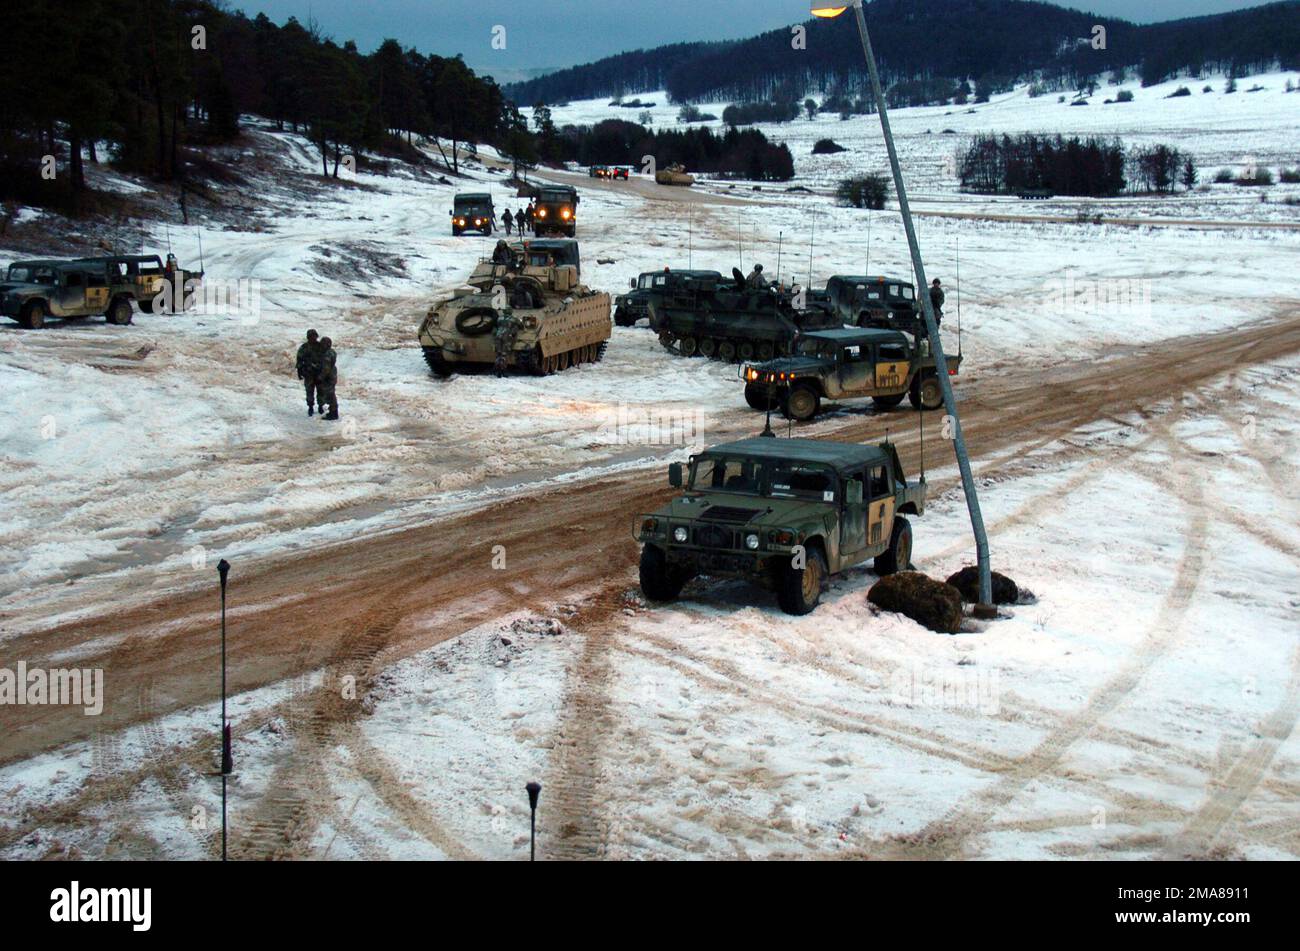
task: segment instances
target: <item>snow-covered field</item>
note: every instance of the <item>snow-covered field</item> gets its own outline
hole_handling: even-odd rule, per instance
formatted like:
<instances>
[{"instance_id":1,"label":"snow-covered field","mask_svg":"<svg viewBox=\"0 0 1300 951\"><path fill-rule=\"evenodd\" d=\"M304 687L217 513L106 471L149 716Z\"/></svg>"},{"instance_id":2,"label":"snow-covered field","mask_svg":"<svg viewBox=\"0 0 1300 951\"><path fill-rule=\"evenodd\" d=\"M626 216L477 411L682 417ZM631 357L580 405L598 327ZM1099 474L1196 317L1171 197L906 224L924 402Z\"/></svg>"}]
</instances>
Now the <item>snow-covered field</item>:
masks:
<instances>
[{"instance_id":1,"label":"snow-covered field","mask_svg":"<svg viewBox=\"0 0 1300 951\"><path fill-rule=\"evenodd\" d=\"M958 144L974 131L1118 134L1130 145L1162 141L1196 155L1206 182L1218 167L1297 166L1294 131L1300 100L1271 75L1240 79L1237 95L1201 94L1202 80L1137 89L1134 103L1072 107L1018 90L979 107L899 110L891 115L919 213L926 267L950 288L945 332L955 348L957 297L966 362L957 393L979 420L1025 430L991 451L972 443L996 563L1037 596L953 638L867 606L868 569L838 579L815 614L794 620L741 584L695 583L675 607L646 606L630 572L610 575L615 594L557 583L453 637L399 652L366 670L359 715L321 726L308 709L338 671L323 663L239 694L233 705L239 772L232 785L233 835L244 855L279 854L286 798L310 819L289 853L324 857L527 857L525 781L542 780L541 854L562 857L808 856L1033 857L1300 856L1300 752L1293 731L1300 708L1300 500L1293 479L1300 452L1300 358L1225 354L1222 375L1174 392L1153 378L1129 384L1141 400L1054 436L992 401L1010 385L1127 360L1151 346L1297 316L1300 235L1296 185L1260 190L1213 184L1173 198L1030 202L960 195L949 169ZM459 186L426 177L369 175L244 231L203 230L208 283L255 287L257 307L238 314L138 315L131 327L53 322L39 333L1 325L0 667L72 664L141 636L128 626L52 656L30 654L30 639L59 624L102 623L130 607L209 583L217 558L268 573L305 555L599 478L638 473L657 491L664 463L699 445L758 430L730 366L667 356L645 329L616 327L606 360L549 378L430 377L413 336L429 302L453 288L491 243L448 234L451 193L485 186L514 208L487 152ZM759 260L788 280L865 270L906 273L906 247L896 213L839 209L825 193L840 176L885 167L875 119L830 117L761 127L795 153L796 182L753 189L711 182L661 197L641 182L585 186L580 215L584 281L615 294L639 271L690 264L727 270ZM107 705L131 726L83 726L52 747L0 744L0 857L210 856L218 789L210 775L213 703L175 707L137 691L115 694L109 667ZM916 567L941 577L973 559L964 506L946 459L930 458L938 500L917 526ZM291 358L307 326L331 336L340 355L341 423L306 418ZM310 144L262 125L257 148L278 150L284 177L317 174ZM650 409L692 421L687 445L647 441L623 423ZM598 101L556 108L559 124L637 115ZM198 259L198 235L170 229L146 249ZM872 415L855 405L804 430L829 433ZM660 126L677 115L661 94L645 95ZM829 135L850 151L814 158L811 143ZM23 214L13 227L44 226L43 216ZM1164 99L1179 84L1194 96Z\"/></svg>"}]
</instances>

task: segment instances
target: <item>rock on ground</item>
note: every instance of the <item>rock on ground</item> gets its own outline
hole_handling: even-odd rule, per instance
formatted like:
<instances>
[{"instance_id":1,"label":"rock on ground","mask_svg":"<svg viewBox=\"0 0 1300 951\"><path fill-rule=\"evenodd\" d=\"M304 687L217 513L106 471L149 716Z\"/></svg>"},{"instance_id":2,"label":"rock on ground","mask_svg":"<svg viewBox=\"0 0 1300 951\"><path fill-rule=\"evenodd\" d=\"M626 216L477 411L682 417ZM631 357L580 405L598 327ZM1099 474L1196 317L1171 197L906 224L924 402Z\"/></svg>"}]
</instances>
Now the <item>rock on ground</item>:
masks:
<instances>
[{"instance_id":1,"label":"rock on ground","mask_svg":"<svg viewBox=\"0 0 1300 951\"><path fill-rule=\"evenodd\" d=\"M967 565L949 577L946 583L958 589L963 600L969 603L979 603L979 578L978 567ZM1014 581L994 570L991 574L992 586L992 598L994 604L1009 604L1019 601L1020 590Z\"/></svg>"},{"instance_id":2,"label":"rock on ground","mask_svg":"<svg viewBox=\"0 0 1300 951\"><path fill-rule=\"evenodd\" d=\"M963 619L961 593L952 585L934 580L919 572L907 571L883 577L869 590L868 599L882 609L903 614L932 630L944 633L958 633Z\"/></svg>"}]
</instances>

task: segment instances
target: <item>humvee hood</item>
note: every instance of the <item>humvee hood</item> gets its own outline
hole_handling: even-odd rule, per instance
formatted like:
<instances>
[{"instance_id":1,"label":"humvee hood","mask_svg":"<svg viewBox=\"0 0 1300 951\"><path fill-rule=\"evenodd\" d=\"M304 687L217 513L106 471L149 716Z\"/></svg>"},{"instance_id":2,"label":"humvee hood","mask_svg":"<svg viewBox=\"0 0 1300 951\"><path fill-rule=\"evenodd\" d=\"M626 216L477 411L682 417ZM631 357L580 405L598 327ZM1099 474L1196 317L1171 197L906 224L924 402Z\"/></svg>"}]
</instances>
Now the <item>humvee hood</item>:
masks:
<instances>
[{"instance_id":1,"label":"humvee hood","mask_svg":"<svg viewBox=\"0 0 1300 951\"><path fill-rule=\"evenodd\" d=\"M815 357L805 356L793 356L779 358L760 363L753 364L754 368L763 372L790 373L812 373L825 369L828 365L827 361Z\"/></svg>"},{"instance_id":2,"label":"humvee hood","mask_svg":"<svg viewBox=\"0 0 1300 951\"><path fill-rule=\"evenodd\" d=\"M777 498L714 492L676 497L659 514L675 520L700 520L716 524L729 525L737 528L751 525L770 528L789 527L790 523L816 517L831 504L804 499Z\"/></svg>"}]
</instances>

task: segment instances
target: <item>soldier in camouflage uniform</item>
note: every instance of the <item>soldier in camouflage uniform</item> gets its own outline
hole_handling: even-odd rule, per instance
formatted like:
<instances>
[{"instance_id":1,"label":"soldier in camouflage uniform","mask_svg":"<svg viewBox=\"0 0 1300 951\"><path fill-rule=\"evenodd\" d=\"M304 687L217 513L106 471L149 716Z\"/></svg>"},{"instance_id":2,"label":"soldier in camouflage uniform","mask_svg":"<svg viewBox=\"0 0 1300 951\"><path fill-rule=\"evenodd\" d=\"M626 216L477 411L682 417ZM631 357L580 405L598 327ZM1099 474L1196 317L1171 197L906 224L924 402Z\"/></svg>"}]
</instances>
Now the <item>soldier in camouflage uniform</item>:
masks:
<instances>
[{"instance_id":1,"label":"soldier in camouflage uniform","mask_svg":"<svg viewBox=\"0 0 1300 951\"><path fill-rule=\"evenodd\" d=\"M942 309L945 302L946 296L941 286L940 279L934 278L929 292L932 305L935 315L936 327L940 326L942 319Z\"/></svg>"},{"instance_id":2,"label":"soldier in camouflage uniform","mask_svg":"<svg viewBox=\"0 0 1300 951\"><path fill-rule=\"evenodd\" d=\"M316 399L320 393L318 380L321 370L321 360L323 352L316 329L309 329L306 335L306 340L298 349L296 359L297 376L304 384L309 418L317 406ZM324 413L324 397L320 395L319 412Z\"/></svg>"},{"instance_id":3,"label":"soldier in camouflage uniform","mask_svg":"<svg viewBox=\"0 0 1300 951\"><path fill-rule=\"evenodd\" d=\"M496 353L495 370L497 376L504 375L512 351L522 325L520 319L514 315L512 311L506 310L498 316L494 333L494 340Z\"/></svg>"},{"instance_id":4,"label":"soldier in camouflage uniform","mask_svg":"<svg viewBox=\"0 0 1300 951\"><path fill-rule=\"evenodd\" d=\"M335 389L337 381L337 356L332 347L332 340L326 337L321 339L320 344L322 353L317 388L317 396L321 403L323 412L324 405L328 404L330 412L322 418L329 420L339 420L338 405Z\"/></svg>"}]
</instances>

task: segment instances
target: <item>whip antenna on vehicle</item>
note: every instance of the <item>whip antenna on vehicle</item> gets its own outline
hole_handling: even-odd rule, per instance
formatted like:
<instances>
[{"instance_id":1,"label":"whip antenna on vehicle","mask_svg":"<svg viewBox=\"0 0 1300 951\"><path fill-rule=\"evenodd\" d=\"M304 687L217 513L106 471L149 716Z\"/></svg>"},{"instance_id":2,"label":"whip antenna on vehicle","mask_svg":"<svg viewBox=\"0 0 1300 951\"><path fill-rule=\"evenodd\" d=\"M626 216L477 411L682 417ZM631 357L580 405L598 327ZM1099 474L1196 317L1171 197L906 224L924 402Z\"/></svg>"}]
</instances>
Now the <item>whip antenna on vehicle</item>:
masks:
<instances>
[{"instance_id":1,"label":"whip antenna on vehicle","mask_svg":"<svg viewBox=\"0 0 1300 951\"><path fill-rule=\"evenodd\" d=\"M864 274L870 276L871 229L872 221L871 208L867 209L867 230L866 253L866 257Z\"/></svg>"},{"instance_id":2,"label":"whip antenna on vehicle","mask_svg":"<svg viewBox=\"0 0 1300 951\"><path fill-rule=\"evenodd\" d=\"M688 268L693 268L693 211L694 207L693 203L688 205Z\"/></svg>"},{"instance_id":3,"label":"whip antenna on vehicle","mask_svg":"<svg viewBox=\"0 0 1300 951\"><path fill-rule=\"evenodd\" d=\"M741 215L740 209L737 209L737 236L738 246L739 266L742 272L744 271L743 256L743 239Z\"/></svg>"},{"instance_id":4,"label":"whip antenna on vehicle","mask_svg":"<svg viewBox=\"0 0 1300 951\"><path fill-rule=\"evenodd\" d=\"M956 277L957 285L956 289L957 297L957 330L959 349L959 359L962 355L961 311L961 290L960 267L960 235L958 231L956 238Z\"/></svg>"},{"instance_id":5,"label":"whip antenna on vehicle","mask_svg":"<svg viewBox=\"0 0 1300 951\"><path fill-rule=\"evenodd\" d=\"M776 281L779 287L781 281L781 268L783 237L783 230L778 235L778 253L777 266Z\"/></svg>"},{"instance_id":6,"label":"whip antenna on vehicle","mask_svg":"<svg viewBox=\"0 0 1300 951\"><path fill-rule=\"evenodd\" d=\"M203 254L201 232L201 228L196 228L196 230L198 241L198 247L200 259L200 273L202 274L205 270L203 260Z\"/></svg>"}]
</instances>

